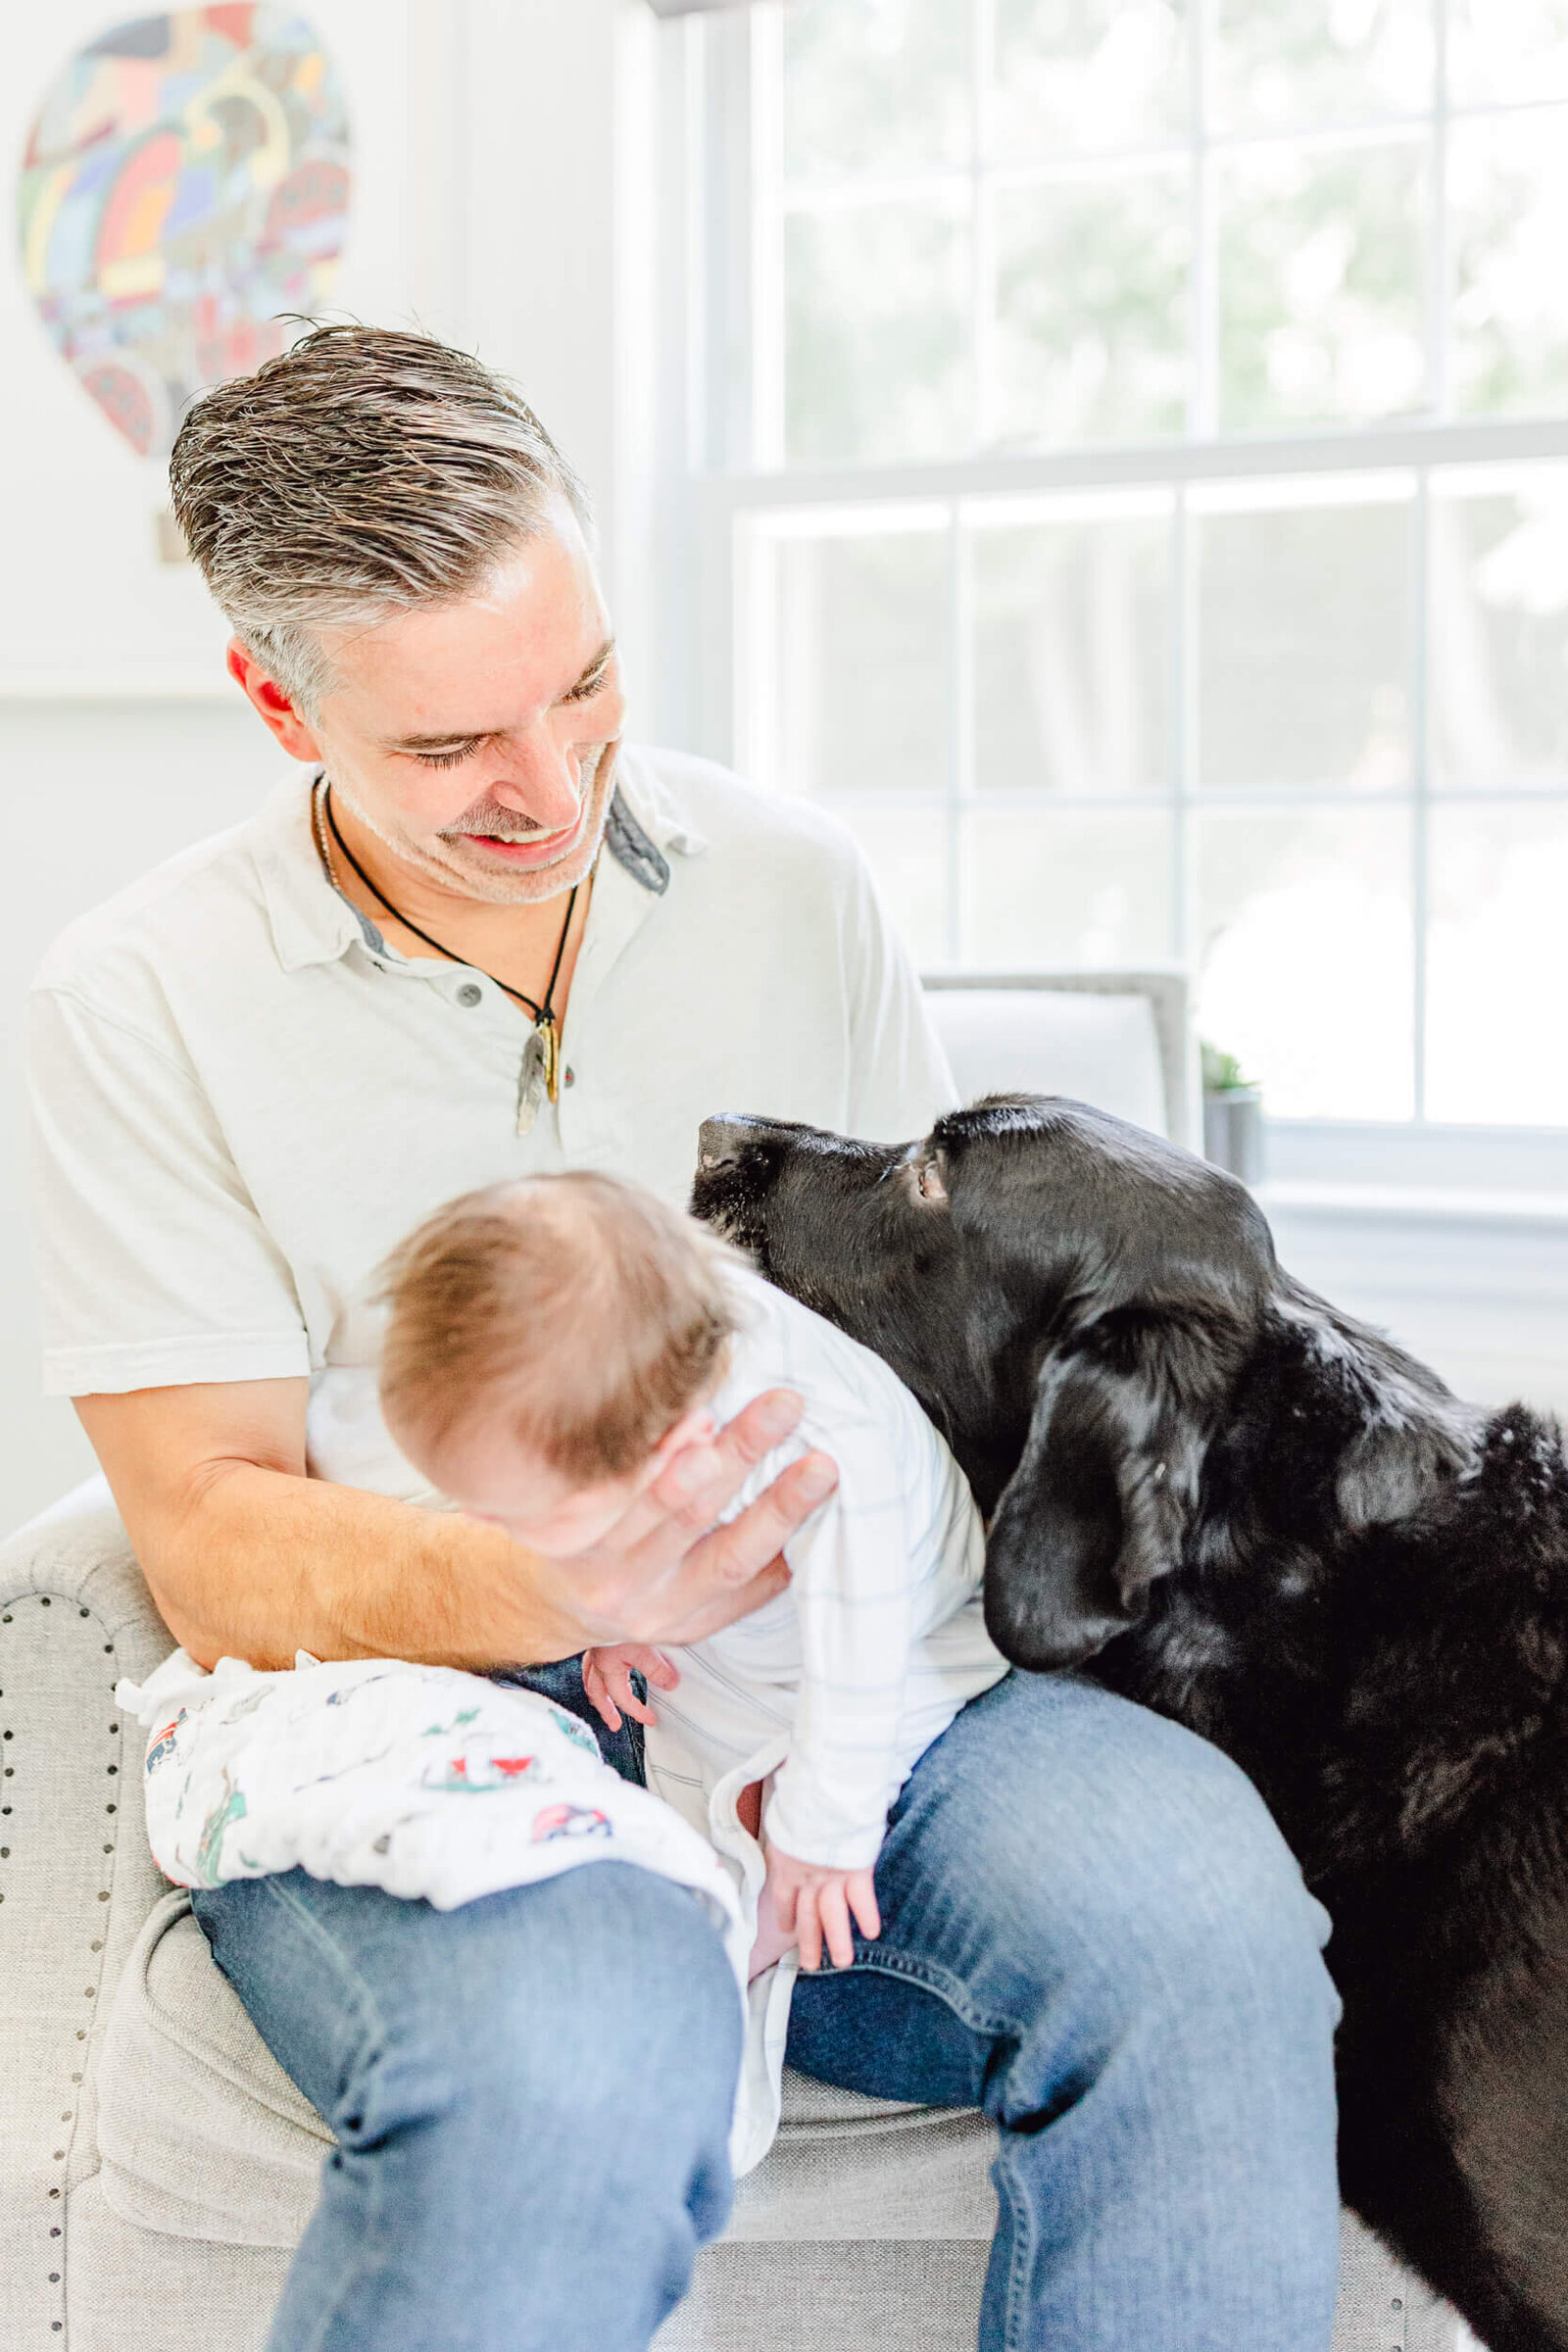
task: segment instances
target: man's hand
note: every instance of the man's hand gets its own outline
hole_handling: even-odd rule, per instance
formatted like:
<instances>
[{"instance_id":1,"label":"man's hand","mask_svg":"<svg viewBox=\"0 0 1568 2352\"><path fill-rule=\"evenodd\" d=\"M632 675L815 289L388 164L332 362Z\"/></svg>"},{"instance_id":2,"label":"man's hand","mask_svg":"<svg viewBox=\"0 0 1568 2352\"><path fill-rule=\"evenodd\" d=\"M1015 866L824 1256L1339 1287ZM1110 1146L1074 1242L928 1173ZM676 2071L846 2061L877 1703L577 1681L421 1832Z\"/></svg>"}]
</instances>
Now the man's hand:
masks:
<instances>
[{"instance_id":1,"label":"man's hand","mask_svg":"<svg viewBox=\"0 0 1568 2352\"><path fill-rule=\"evenodd\" d=\"M824 1940L835 1968L849 1968L854 1960L852 1917L863 1936L874 1940L880 1934L880 1921L871 1869L833 1870L803 1861L768 1843L766 1891L779 1929L799 1941L802 1967L814 1972L820 1965Z\"/></svg>"},{"instance_id":2,"label":"man's hand","mask_svg":"<svg viewBox=\"0 0 1568 2352\"><path fill-rule=\"evenodd\" d=\"M837 1486L837 1468L828 1456L812 1451L791 1465L735 1519L720 1528L713 1523L758 1463L794 1430L804 1406L796 1393L777 1389L759 1397L710 1439L683 1448L592 1551L535 1565L533 1588L583 1628L585 1646L626 1642L684 1645L698 1642L773 1598L790 1581L780 1548Z\"/></svg>"},{"instance_id":3,"label":"man's hand","mask_svg":"<svg viewBox=\"0 0 1568 2352\"><path fill-rule=\"evenodd\" d=\"M662 1651L650 1645L625 1643L591 1648L584 1653L581 1670L585 1692L603 1720L612 1732L620 1731L623 1713L650 1728L657 1724L657 1715L645 1701L639 1698L630 1678L639 1672L650 1686L667 1690L679 1686L679 1672Z\"/></svg>"},{"instance_id":4,"label":"man's hand","mask_svg":"<svg viewBox=\"0 0 1568 2352\"><path fill-rule=\"evenodd\" d=\"M167 1626L200 1663L233 1654L261 1667L286 1667L300 1647L327 1659L382 1655L482 1670L573 1657L597 1642L692 1643L773 1598L789 1582L780 1547L833 1490L838 1472L824 1455L804 1455L728 1526L713 1525L758 1463L797 1426L801 1398L779 1390L757 1398L723 1430L675 1455L594 1554L558 1562L531 1554L498 1528L307 1476L307 1380L204 1384L80 1397L75 1401Z\"/></svg>"}]
</instances>

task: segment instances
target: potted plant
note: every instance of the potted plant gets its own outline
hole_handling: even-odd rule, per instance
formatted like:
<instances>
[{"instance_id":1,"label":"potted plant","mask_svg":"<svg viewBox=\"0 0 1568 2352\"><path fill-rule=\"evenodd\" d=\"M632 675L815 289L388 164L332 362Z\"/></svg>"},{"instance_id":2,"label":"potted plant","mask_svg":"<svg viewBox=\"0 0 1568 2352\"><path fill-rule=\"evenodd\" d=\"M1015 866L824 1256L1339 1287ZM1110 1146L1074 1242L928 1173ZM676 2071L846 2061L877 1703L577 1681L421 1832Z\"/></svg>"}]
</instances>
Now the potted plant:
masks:
<instances>
[{"instance_id":1,"label":"potted plant","mask_svg":"<svg viewBox=\"0 0 1568 2352\"><path fill-rule=\"evenodd\" d=\"M1201 1047L1203 1097L1203 1146L1206 1158L1230 1171L1250 1187L1259 1181L1262 1173L1262 1103L1260 1087L1245 1078L1237 1058L1205 1042Z\"/></svg>"}]
</instances>

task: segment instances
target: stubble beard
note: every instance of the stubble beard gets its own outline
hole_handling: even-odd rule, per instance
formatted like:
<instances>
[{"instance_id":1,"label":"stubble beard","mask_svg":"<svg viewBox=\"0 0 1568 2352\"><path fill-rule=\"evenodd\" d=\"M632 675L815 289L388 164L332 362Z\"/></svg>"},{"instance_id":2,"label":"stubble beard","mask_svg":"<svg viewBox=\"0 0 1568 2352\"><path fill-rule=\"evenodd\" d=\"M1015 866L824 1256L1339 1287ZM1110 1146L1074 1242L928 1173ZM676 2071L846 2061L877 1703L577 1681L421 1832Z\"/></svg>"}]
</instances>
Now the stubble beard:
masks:
<instances>
[{"instance_id":1,"label":"stubble beard","mask_svg":"<svg viewBox=\"0 0 1568 2352\"><path fill-rule=\"evenodd\" d=\"M499 870L480 851L466 846L486 816L493 817L498 838L526 842L539 828L520 825L514 811L498 808L481 800L457 824L423 840L392 831L334 774L331 779L332 794L397 861L449 894L495 906L518 906L542 903L569 891L585 880L597 858L607 823L614 777L614 744L605 744L583 759L581 776L587 818L579 838L567 856L545 866L513 872Z\"/></svg>"}]
</instances>

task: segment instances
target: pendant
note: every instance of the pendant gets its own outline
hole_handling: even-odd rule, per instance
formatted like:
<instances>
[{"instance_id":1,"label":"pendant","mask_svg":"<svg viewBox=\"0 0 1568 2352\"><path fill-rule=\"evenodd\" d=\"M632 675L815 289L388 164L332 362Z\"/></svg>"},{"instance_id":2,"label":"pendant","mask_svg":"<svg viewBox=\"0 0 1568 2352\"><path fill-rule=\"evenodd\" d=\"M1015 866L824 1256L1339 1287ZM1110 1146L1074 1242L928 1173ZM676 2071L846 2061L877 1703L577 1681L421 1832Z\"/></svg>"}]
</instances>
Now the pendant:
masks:
<instances>
[{"instance_id":1,"label":"pendant","mask_svg":"<svg viewBox=\"0 0 1568 2352\"><path fill-rule=\"evenodd\" d=\"M516 1128L517 1135L526 1135L531 1131L546 1094L546 1050L539 1028L530 1031L524 1048L519 1072Z\"/></svg>"},{"instance_id":2,"label":"pendant","mask_svg":"<svg viewBox=\"0 0 1568 2352\"><path fill-rule=\"evenodd\" d=\"M560 1033L554 1014L547 1009L541 1017L535 1034L542 1040L544 1083L547 1095L552 1103L558 1102L560 1090Z\"/></svg>"}]
</instances>

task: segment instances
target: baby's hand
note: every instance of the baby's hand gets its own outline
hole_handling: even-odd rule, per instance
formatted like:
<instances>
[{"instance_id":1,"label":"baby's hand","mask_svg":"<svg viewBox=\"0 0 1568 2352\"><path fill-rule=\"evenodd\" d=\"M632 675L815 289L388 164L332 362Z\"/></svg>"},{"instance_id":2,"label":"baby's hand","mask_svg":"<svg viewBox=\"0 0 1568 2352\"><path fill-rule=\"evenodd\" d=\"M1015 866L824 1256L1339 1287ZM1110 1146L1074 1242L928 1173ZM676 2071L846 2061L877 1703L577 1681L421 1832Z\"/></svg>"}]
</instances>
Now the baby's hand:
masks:
<instances>
[{"instance_id":1,"label":"baby's hand","mask_svg":"<svg viewBox=\"0 0 1568 2352\"><path fill-rule=\"evenodd\" d=\"M854 1959L851 1917L868 1939L880 1936L880 1922L871 1870L837 1871L802 1861L770 1843L767 1850L767 1891L779 1927L799 1941L802 1967L815 1971L820 1965L824 1940L835 1967L849 1967Z\"/></svg>"},{"instance_id":2,"label":"baby's hand","mask_svg":"<svg viewBox=\"0 0 1568 2352\"><path fill-rule=\"evenodd\" d=\"M662 1650L645 1644L624 1643L589 1648L582 1656L582 1675L585 1692L611 1731L621 1729L621 1710L646 1726L653 1726L658 1720L651 1708L637 1696L629 1678L634 1670L642 1674L650 1686L672 1690L680 1680L677 1670Z\"/></svg>"}]
</instances>

